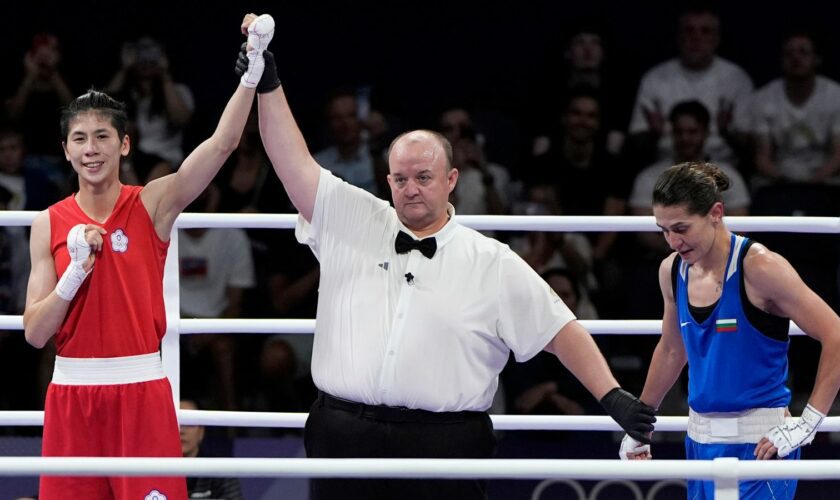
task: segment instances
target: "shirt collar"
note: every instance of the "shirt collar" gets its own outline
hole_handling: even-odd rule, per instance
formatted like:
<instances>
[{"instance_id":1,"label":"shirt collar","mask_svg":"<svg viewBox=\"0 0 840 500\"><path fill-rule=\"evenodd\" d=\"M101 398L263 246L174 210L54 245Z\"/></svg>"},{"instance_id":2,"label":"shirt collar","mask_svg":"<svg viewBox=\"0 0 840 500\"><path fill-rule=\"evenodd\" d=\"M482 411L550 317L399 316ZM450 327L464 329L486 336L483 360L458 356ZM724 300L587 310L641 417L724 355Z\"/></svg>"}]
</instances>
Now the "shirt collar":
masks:
<instances>
[{"instance_id":1,"label":"shirt collar","mask_svg":"<svg viewBox=\"0 0 840 500\"><path fill-rule=\"evenodd\" d=\"M426 238L432 237L436 238L437 248L440 249L453 238L460 225L455 221L455 208L450 202L447 208L447 212L449 219L445 225L436 232L425 237ZM409 229L398 219L398 225L400 230L402 230L416 238L416 235Z\"/></svg>"}]
</instances>

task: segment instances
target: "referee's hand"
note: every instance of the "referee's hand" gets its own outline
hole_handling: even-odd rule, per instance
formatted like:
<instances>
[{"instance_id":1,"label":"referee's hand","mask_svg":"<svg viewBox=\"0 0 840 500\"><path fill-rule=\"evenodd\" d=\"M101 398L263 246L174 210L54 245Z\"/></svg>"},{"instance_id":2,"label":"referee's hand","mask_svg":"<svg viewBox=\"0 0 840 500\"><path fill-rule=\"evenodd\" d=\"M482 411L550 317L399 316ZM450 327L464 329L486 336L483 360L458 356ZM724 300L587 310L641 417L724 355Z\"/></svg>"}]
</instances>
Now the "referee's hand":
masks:
<instances>
[{"instance_id":1,"label":"referee's hand","mask_svg":"<svg viewBox=\"0 0 840 500\"><path fill-rule=\"evenodd\" d=\"M656 420L654 408L645 404L636 397L618 386L607 393L600 402L606 411L625 431L630 437L644 444L650 444L650 435L654 429L653 424Z\"/></svg>"}]
</instances>

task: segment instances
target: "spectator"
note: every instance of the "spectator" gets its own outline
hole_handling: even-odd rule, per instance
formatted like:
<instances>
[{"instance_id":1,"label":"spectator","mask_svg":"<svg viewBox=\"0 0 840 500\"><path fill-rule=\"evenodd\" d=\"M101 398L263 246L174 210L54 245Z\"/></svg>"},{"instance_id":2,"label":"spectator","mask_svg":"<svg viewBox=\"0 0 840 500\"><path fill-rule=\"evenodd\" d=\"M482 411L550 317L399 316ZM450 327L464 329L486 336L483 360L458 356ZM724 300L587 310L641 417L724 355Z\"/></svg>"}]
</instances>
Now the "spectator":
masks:
<instances>
[{"instance_id":1,"label":"spectator","mask_svg":"<svg viewBox=\"0 0 840 500\"><path fill-rule=\"evenodd\" d=\"M26 153L23 134L13 129L0 130L0 185L10 193L11 197L5 205L5 210L42 210L60 199L61 191L42 170L38 168L38 161ZM21 226L9 226L4 228L10 239L11 279L11 300L7 314L22 314L24 307L30 260L28 242L28 228Z\"/></svg>"},{"instance_id":2,"label":"spectator","mask_svg":"<svg viewBox=\"0 0 840 500\"><path fill-rule=\"evenodd\" d=\"M679 18L678 40L679 57L664 62L652 68L642 77L629 128L631 151L639 157L641 164L648 164L658 159L670 157L674 152L667 116L677 103L695 98L704 104L712 116L705 150L711 161L736 161L736 153L742 150L741 137L745 131L746 104L753 89L752 81L746 72L735 64L716 55L720 40L720 20L717 14L707 8L688 9Z\"/></svg>"},{"instance_id":3,"label":"spectator","mask_svg":"<svg viewBox=\"0 0 840 500\"><path fill-rule=\"evenodd\" d=\"M218 318L241 318L242 299L245 290L254 286L255 282L253 262L247 236L244 230L237 228L193 228L179 230L180 292L181 317ZM202 371L192 367L201 353L209 350L215 374L214 394L217 406L229 410L237 409L234 366L236 343L232 336L219 334L190 336L182 340L187 343L182 350L182 358L189 374L193 374L194 380L185 376L185 385L192 383L199 385L207 383ZM218 189L212 184L185 211L190 212L213 213L218 205Z\"/></svg>"},{"instance_id":4,"label":"spectator","mask_svg":"<svg viewBox=\"0 0 840 500\"><path fill-rule=\"evenodd\" d=\"M332 145L318 152L314 156L317 162L337 176L358 187L379 196L386 191L381 191L376 179L385 175L377 175L378 163L370 152L365 136L365 123L359 112L359 104L356 93L344 90L335 93L329 98L326 109L327 122L332 142Z\"/></svg>"},{"instance_id":5,"label":"spectator","mask_svg":"<svg viewBox=\"0 0 840 500\"><path fill-rule=\"evenodd\" d=\"M554 129L570 92L582 87L591 88L598 96L604 107L603 117L606 149L612 154L618 155L622 148L633 99L632 90L627 89L627 85L616 85L607 63L610 50L604 28L599 22L587 20L574 27L564 46L562 55L550 56L549 67L536 84L535 124L536 134L532 146L532 155L538 156L548 151L551 147L552 136L556 135Z\"/></svg>"},{"instance_id":6,"label":"spectator","mask_svg":"<svg viewBox=\"0 0 840 500\"><path fill-rule=\"evenodd\" d=\"M756 93L753 100L753 118L752 131L756 142L755 163L757 170L756 187L776 181L840 184L840 86L837 82L817 73L821 60L813 35L803 32L793 32L783 39L781 62L783 76L770 82Z\"/></svg>"},{"instance_id":7,"label":"spectator","mask_svg":"<svg viewBox=\"0 0 840 500\"><path fill-rule=\"evenodd\" d=\"M704 150L705 143L709 135L710 115L705 106L699 101L693 100L676 104L669 115L669 120L674 151L672 156L647 167L636 176L628 203L633 215L651 215L653 206L652 198L653 188L660 175L671 166L682 163L703 162L708 160ZM728 214L735 216L749 215L750 197L746 183L736 169L726 163L720 162L716 165L728 176L731 182L730 188L722 194ZM659 234L644 231L638 235L648 241L655 240L655 247L667 252L667 246Z\"/></svg>"},{"instance_id":8,"label":"spectator","mask_svg":"<svg viewBox=\"0 0 840 500\"><path fill-rule=\"evenodd\" d=\"M16 123L25 141L24 145L34 168L44 171L55 183L64 183L67 174L62 167L63 153L60 147L60 131L54 124L58 121L59 110L70 102L73 96L59 68L62 56L59 41L53 34L39 33L33 37L31 46L24 55L24 77L13 97L6 102L6 109L10 118Z\"/></svg>"},{"instance_id":9,"label":"spectator","mask_svg":"<svg viewBox=\"0 0 840 500\"><path fill-rule=\"evenodd\" d=\"M509 212L510 200L510 175L505 167L487 161L483 148L484 137L475 131L470 114L464 108L453 108L442 112L440 120L440 131L453 145L454 166L460 170L459 183L453 193L453 203L460 215L503 215Z\"/></svg>"},{"instance_id":10,"label":"spectator","mask_svg":"<svg viewBox=\"0 0 840 500\"><path fill-rule=\"evenodd\" d=\"M188 499L236 500L243 500L244 498L241 492L239 479L235 478L224 478L214 477L210 478L198 477L187 477ZM205 428L201 426L185 425L181 424L180 429L180 435L183 457L188 458L195 458L203 455L201 447L205 436ZM182 399L180 403L180 410L200 410L198 404L194 400Z\"/></svg>"},{"instance_id":11,"label":"spectator","mask_svg":"<svg viewBox=\"0 0 840 500\"><path fill-rule=\"evenodd\" d=\"M183 160L183 131L191 119L194 109L194 101L192 93L187 85L174 81L170 72L170 63L161 44L152 38L145 37L123 45L121 57L122 66L109 83L105 91L125 101L129 116L138 138L134 145L131 164L138 180L144 184L150 180L160 177L178 168Z\"/></svg>"}]
</instances>

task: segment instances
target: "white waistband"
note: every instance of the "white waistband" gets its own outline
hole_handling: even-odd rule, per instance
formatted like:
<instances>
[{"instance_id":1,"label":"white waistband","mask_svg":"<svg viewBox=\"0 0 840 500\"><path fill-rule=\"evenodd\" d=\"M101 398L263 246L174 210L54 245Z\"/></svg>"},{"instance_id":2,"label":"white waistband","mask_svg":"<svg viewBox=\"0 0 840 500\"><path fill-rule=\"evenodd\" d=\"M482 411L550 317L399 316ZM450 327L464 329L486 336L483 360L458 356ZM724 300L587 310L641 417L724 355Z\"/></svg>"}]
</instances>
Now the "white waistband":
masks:
<instances>
[{"instance_id":1,"label":"white waistband","mask_svg":"<svg viewBox=\"0 0 840 500\"><path fill-rule=\"evenodd\" d=\"M165 377L159 352L149 354L110 358L71 358L56 356L52 383L63 385L108 385L127 384L160 379Z\"/></svg>"},{"instance_id":2,"label":"white waistband","mask_svg":"<svg viewBox=\"0 0 840 500\"><path fill-rule=\"evenodd\" d=\"M699 413L690 408L687 431L688 436L696 442L705 444L720 443L758 443L761 439L771 428L785 423L786 415L786 408L781 407L777 408L757 408L742 412L724 413Z\"/></svg>"}]
</instances>

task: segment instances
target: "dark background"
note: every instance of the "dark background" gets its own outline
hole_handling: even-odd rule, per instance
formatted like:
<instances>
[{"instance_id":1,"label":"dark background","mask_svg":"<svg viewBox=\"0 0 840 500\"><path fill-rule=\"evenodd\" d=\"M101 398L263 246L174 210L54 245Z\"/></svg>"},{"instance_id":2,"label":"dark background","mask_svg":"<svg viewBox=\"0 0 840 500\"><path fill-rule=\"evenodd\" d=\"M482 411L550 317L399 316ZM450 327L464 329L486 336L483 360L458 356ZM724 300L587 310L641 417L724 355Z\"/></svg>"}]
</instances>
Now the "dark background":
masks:
<instances>
[{"instance_id":1,"label":"dark background","mask_svg":"<svg viewBox=\"0 0 840 500\"><path fill-rule=\"evenodd\" d=\"M35 32L52 32L60 38L64 54L61 69L74 93L79 94L91 86L104 87L118 67L121 44L147 33L165 44L175 80L188 84L195 94L197 106L186 147L208 135L237 80L231 70L241 39L237 26L245 12L269 12L278 24L271 48L277 55L279 72L301 126L310 138L318 130L324 98L331 88L372 84L374 105L404 118L407 126L426 126L443 105L458 103L498 113L517 123L528 118L529 94L536 82L562 66L562 50L569 28L584 21L597 20L605 29L607 61L618 84L634 95L640 75L652 65L677 54L674 39L676 14L686 6L683 2L653 1L624 1L577 2L544 0L523 2L476 1L370 2L309 1L305 2L153 2L86 1L6 3L0 10L1 71L0 92L4 97L13 93L23 75L22 58ZM793 1L711 3L723 19L721 55L745 67L758 87L778 75L779 38L794 25L815 29L823 44L825 75L838 77L837 36L833 30L840 8L835 2Z\"/></svg>"}]
</instances>

